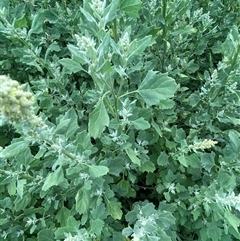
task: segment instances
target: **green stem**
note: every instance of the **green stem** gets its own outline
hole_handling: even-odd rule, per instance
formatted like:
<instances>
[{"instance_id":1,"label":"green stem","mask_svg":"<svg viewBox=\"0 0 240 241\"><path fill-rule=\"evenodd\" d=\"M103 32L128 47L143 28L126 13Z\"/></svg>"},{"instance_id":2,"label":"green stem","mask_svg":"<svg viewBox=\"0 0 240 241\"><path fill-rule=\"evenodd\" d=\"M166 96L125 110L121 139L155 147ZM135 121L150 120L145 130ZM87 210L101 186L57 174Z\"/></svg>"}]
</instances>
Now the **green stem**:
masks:
<instances>
[{"instance_id":1,"label":"green stem","mask_svg":"<svg viewBox=\"0 0 240 241\"><path fill-rule=\"evenodd\" d=\"M229 73L230 75L230 73L235 67L237 63L238 57L240 53L240 45L239 43L238 48L232 59Z\"/></svg>"},{"instance_id":2,"label":"green stem","mask_svg":"<svg viewBox=\"0 0 240 241\"><path fill-rule=\"evenodd\" d=\"M118 99L119 99L125 96L133 94L138 92L138 90L133 90L135 91L128 92L118 97Z\"/></svg>"},{"instance_id":3,"label":"green stem","mask_svg":"<svg viewBox=\"0 0 240 241\"><path fill-rule=\"evenodd\" d=\"M118 41L117 28L117 19L115 18L113 22L112 28L113 34L113 36L116 43Z\"/></svg>"},{"instance_id":4,"label":"green stem","mask_svg":"<svg viewBox=\"0 0 240 241\"><path fill-rule=\"evenodd\" d=\"M165 70L165 61L167 49L167 44L166 40L167 30L166 21L167 5L167 0L163 0L162 15L164 20L163 33L163 51L162 66L162 72L166 71Z\"/></svg>"}]
</instances>

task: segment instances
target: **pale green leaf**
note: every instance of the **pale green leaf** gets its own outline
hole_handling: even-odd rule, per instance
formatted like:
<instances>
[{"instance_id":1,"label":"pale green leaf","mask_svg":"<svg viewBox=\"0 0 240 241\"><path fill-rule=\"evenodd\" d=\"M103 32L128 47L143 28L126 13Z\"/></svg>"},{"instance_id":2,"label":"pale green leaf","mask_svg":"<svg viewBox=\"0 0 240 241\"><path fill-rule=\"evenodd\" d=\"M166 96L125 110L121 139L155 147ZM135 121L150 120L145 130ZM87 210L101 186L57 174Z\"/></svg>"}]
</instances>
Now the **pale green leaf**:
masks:
<instances>
[{"instance_id":1,"label":"pale green leaf","mask_svg":"<svg viewBox=\"0 0 240 241\"><path fill-rule=\"evenodd\" d=\"M139 166L141 165L140 159L137 157L134 151L135 150L133 150L130 148L126 150L126 152L128 156L131 160L131 161Z\"/></svg>"},{"instance_id":2,"label":"pale green leaf","mask_svg":"<svg viewBox=\"0 0 240 241\"><path fill-rule=\"evenodd\" d=\"M145 172L154 172L155 170L156 169L154 164L150 161L145 161L147 162L141 163L141 167L139 169L140 171Z\"/></svg>"},{"instance_id":3,"label":"pale green leaf","mask_svg":"<svg viewBox=\"0 0 240 241\"><path fill-rule=\"evenodd\" d=\"M138 0L121 0L120 3L120 9L126 13L128 15L134 18L137 18L138 17L138 13L141 8L142 4L142 1Z\"/></svg>"},{"instance_id":4,"label":"pale green leaf","mask_svg":"<svg viewBox=\"0 0 240 241\"><path fill-rule=\"evenodd\" d=\"M12 179L9 184L7 188L9 195L11 196L15 195L16 191L16 180Z\"/></svg>"},{"instance_id":5,"label":"pale green leaf","mask_svg":"<svg viewBox=\"0 0 240 241\"><path fill-rule=\"evenodd\" d=\"M81 188L78 192L75 198L76 204L76 210L79 214L83 214L88 210L89 206L90 199L88 191L84 188Z\"/></svg>"},{"instance_id":6,"label":"pale green leaf","mask_svg":"<svg viewBox=\"0 0 240 241\"><path fill-rule=\"evenodd\" d=\"M232 123L235 125L240 125L240 118L238 118L227 116L227 117L230 121Z\"/></svg>"},{"instance_id":7,"label":"pale green leaf","mask_svg":"<svg viewBox=\"0 0 240 241\"><path fill-rule=\"evenodd\" d=\"M72 108L70 109L66 112L66 113L64 117L64 119L68 119L68 117L71 121L69 125L69 128L67 129L65 137L66 136L68 138L75 134L79 127L78 124L78 117L74 109Z\"/></svg>"},{"instance_id":8,"label":"pale green leaf","mask_svg":"<svg viewBox=\"0 0 240 241\"><path fill-rule=\"evenodd\" d=\"M116 17L119 5L119 0L115 0L111 2L111 5L110 3L106 9L105 7L104 14L104 24L106 24L114 19L116 18L114 17Z\"/></svg>"},{"instance_id":9,"label":"pale green leaf","mask_svg":"<svg viewBox=\"0 0 240 241\"><path fill-rule=\"evenodd\" d=\"M33 34L31 33L38 34L39 34L43 32L44 15L44 12L43 11L39 11L36 15L35 14L32 22L30 32L29 30L29 35Z\"/></svg>"},{"instance_id":10,"label":"pale green leaf","mask_svg":"<svg viewBox=\"0 0 240 241\"><path fill-rule=\"evenodd\" d=\"M137 55L138 56L140 56L146 48L147 47L151 45L152 43L152 36L145 36L145 37L139 40L133 40L130 45L129 47L128 54L129 52L128 59L128 63L132 61L133 57Z\"/></svg>"},{"instance_id":11,"label":"pale green leaf","mask_svg":"<svg viewBox=\"0 0 240 241\"><path fill-rule=\"evenodd\" d=\"M52 187L52 186L56 186L63 182L64 180L64 174L62 168L59 166L57 170L49 174L46 179L42 188L43 191L45 191Z\"/></svg>"},{"instance_id":12,"label":"pale green leaf","mask_svg":"<svg viewBox=\"0 0 240 241\"><path fill-rule=\"evenodd\" d=\"M224 213L224 216L228 223L234 228L237 233L239 232L238 229L238 228L240 225L240 220L237 216L233 214L228 210L226 209Z\"/></svg>"},{"instance_id":13,"label":"pale green leaf","mask_svg":"<svg viewBox=\"0 0 240 241\"><path fill-rule=\"evenodd\" d=\"M91 136L94 138L96 138L100 137L104 129L104 127L109 125L109 117L102 99L100 99L97 104L94 110L90 113L88 127L90 135Z\"/></svg>"},{"instance_id":14,"label":"pale green leaf","mask_svg":"<svg viewBox=\"0 0 240 241\"><path fill-rule=\"evenodd\" d=\"M95 178L98 177L103 176L107 174L109 170L108 167L104 166L97 166L91 165L93 166L89 166L89 171L91 176Z\"/></svg>"},{"instance_id":15,"label":"pale green leaf","mask_svg":"<svg viewBox=\"0 0 240 241\"><path fill-rule=\"evenodd\" d=\"M12 144L3 149L0 153L0 158L7 158L14 157L20 153L24 151L28 148L28 143L25 141L19 141L17 142Z\"/></svg>"},{"instance_id":16,"label":"pale green leaf","mask_svg":"<svg viewBox=\"0 0 240 241\"><path fill-rule=\"evenodd\" d=\"M148 105L154 105L158 104L160 100L164 100L173 97L175 92L177 89L177 85L173 79L165 74L157 74L157 73L153 71L149 71L148 73L140 85L138 89L138 91L141 96Z\"/></svg>"},{"instance_id":17,"label":"pale green leaf","mask_svg":"<svg viewBox=\"0 0 240 241\"><path fill-rule=\"evenodd\" d=\"M22 198L24 193L23 194L24 188L25 183L26 185L26 180L24 179L19 179L21 180L17 180L17 193L20 198Z\"/></svg>"},{"instance_id":18,"label":"pale green leaf","mask_svg":"<svg viewBox=\"0 0 240 241\"><path fill-rule=\"evenodd\" d=\"M142 118L139 118L133 121L130 122L134 125L135 129L140 130L144 130L150 128L150 124L145 120L143 119L145 118L140 117Z\"/></svg>"},{"instance_id":19,"label":"pale green leaf","mask_svg":"<svg viewBox=\"0 0 240 241\"><path fill-rule=\"evenodd\" d=\"M121 219L122 216L121 203L114 201L107 201L107 214L110 215L115 219Z\"/></svg>"},{"instance_id":20,"label":"pale green leaf","mask_svg":"<svg viewBox=\"0 0 240 241\"><path fill-rule=\"evenodd\" d=\"M81 51L80 50L79 48L71 44L70 44L66 46L68 47L68 48L71 53L72 59L76 62L81 64L79 65L89 64L90 62L86 55Z\"/></svg>"},{"instance_id":21,"label":"pale green leaf","mask_svg":"<svg viewBox=\"0 0 240 241\"><path fill-rule=\"evenodd\" d=\"M54 132L54 134L65 134L69 127L69 125L71 121L70 117L69 119L65 119L64 121L64 119L60 121L60 122L57 126Z\"/></svg>"},{"instance_id":22,"label":"pale green leaf","mask_svg":"<svg viewBox=\"0 0 240 241\"><path fill-rule=\"evenodd\" d=\"M178 158L178 160L183 166L188 167L187 159L186 159L184 155L180 155Z\"/></svg>"}]
</instances>

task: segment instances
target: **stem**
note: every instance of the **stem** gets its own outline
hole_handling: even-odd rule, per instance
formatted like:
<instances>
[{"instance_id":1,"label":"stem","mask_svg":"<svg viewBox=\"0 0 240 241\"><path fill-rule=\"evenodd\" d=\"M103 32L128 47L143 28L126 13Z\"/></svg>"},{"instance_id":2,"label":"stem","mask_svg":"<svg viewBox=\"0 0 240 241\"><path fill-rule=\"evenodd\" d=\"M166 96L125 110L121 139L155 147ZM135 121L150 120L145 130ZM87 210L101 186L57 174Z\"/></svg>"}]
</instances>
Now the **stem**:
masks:
<instances>
[{"instance_id":1,"label":"stem","mask_svg":"<svg viewBox=\"0 0 240 241\"><path fill-rule=\"evenodd\" d=\"M117 19L115 18L113 22L112 28L113 34L113 36L116 43L118 39L117 30Z\"/></svg>"},{"instance_id":2,"label":"stem","mask_svg":"<svg viewBox=\"0 0 240 241\"><path fill-rule=\"evenodd\" d=\"M138 90L133 90L135 91L128 92L118 97L118 99L119 99L125 96L133 94L138 92Z\"/></svg>"},{"instance_id":3,"label":"stem","mask_svg":"<svg viewBox=\"0 0 240 241\"><path fill-rule=\"evenodd\" d=\"M163 51L162 66L162 72L164 72L165 68L165 58L167 50L166 34L167 34L166 20L167 6L167 0L163 0L162 15L164 20L163 33Z\"/></svg>"},{"instance_id":4,"label":"stem","mask_svg":"<svg viewBox=\"0 0 240 241\"><path fill-rule=\"evenodd\" d=\"M230 68L229 75L230 73L235 67L237 63L239 52L240 54L240 45L239 43L238 48L235 54L234 55L233 59L232 57L232 62Z\"/></svg>"}]
</instances>

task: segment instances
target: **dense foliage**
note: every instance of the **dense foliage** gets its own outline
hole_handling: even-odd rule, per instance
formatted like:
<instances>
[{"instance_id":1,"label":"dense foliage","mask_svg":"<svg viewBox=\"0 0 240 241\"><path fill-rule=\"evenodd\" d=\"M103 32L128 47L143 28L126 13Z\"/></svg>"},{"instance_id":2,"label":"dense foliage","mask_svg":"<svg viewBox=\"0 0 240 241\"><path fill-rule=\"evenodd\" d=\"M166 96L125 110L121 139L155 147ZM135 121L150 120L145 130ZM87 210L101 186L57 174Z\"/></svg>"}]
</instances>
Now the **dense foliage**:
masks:
<instances>
[{"instance_id":1,"label":"dense foliage","mask_svg":"<svg viewBox=\"0 0 240 241\"><path fill-rule=\"evenodd\" d=\"M239 240L240 206L239 184L240 160L240 2L232 0L192 0L153 0L149 1L131 0L64 0L60 1L46 0L31 0L27 1L1 0L0 5L0 167L0 240L16 240L112 241L169 241L173 240L224 241Z\"/></svg>"}]
</instances>

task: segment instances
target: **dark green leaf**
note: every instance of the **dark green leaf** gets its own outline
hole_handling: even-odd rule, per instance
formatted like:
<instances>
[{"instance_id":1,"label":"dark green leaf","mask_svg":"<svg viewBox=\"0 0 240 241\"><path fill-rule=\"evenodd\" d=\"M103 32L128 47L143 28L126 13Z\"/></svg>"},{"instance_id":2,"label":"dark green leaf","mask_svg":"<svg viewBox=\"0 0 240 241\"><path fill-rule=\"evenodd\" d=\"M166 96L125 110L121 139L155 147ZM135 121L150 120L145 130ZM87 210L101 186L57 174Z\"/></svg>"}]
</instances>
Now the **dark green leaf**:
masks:
<instances>
[{"instance_id":1,"label":"dark green leaf","mask_svg":"<svg viewBox=\"0 0 240 241\"><path fill-rule=\"evenodd\" d=\"M90 220L90 228L91 232L97 235L98 236L100 236L103 228L104 226L104 221L100 219L95 219L97 220Z\"/></svg>"},{"instance_id":2,"label":"dark green leaf","mask_svg":"<svg viewBox=\"0 0 240 241\"><path fill-rule=\"evenodd\" d=\"M201 156L201 162L203 167L209 172L210 172L212 168L215 164L215 163L214 159L215 155L212 151L212 153L202 153Z\"/></svg>"},{"instance_id":3,"label":"dark green leaf","mask_svg":"<svg viewBox=\"0 0 240 241\"><path fill-rule=\"evenodd\" d=\"M158 157L157 162L159 166L165 166L169 163L168 158L169 158L167 154L165 153L167 152L161 152L160 156Z\"/></svg>"},{"instance_id":4,"label":"dark green leaf","mask_svg":"<svg viewBox=\"0 0 240 241\"><path fill-rule=\"evenodd\" d=\"M59 60L59 63L63 65L66 69L70 70L70 73L76 73L82 71L83 69L80 63L72 59L66 58L62 58L64 59Z\"/></svg>"}]
</instances>

